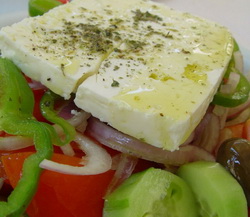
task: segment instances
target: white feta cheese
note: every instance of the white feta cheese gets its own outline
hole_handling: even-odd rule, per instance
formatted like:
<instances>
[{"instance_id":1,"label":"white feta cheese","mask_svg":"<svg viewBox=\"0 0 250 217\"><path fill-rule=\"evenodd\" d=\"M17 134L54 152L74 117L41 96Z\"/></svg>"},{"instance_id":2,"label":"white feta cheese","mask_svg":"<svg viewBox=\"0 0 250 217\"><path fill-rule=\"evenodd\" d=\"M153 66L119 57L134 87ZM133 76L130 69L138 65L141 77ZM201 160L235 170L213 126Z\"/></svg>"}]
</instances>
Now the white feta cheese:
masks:
<instances>
[{"instance_id":1,"label":"white feta cheese","mask_svg":"<svg viewBox=\"0 0 250 217\"><path fill-rule=\"evenodd\" d=\"M214 23L149 2L143 1L137 1L126 14L128 18L127 28L130 33L121 46L102 62L98 74L88 77L78 88L75 101L76 105L117 129L127 134L142 140L152 145L169 150L176 150L180 144L184 143L203 117L220 83L231 57L233 47L232 36L226 29Z\"/></svg>"},{"instance_id":2,"label":"white feta cheese","mask_svg":"<svg viewBox=\"0 0 250 217\"><path fill-rule=\"evenodd\" d=\"M28 18L18 23L11 26L2 28L0 32L0 48L3 56L10 59L26 74L33 79L39 81L56 93L67 99L71 93L75 91L79 83L90 75L97 73L99 67L101 63L112 50L121 43L119 37L115 34L116 28L114 24L118 15L118 10L111 11L107 1L90 0L88 1L76 0L71 3L55 8L49 12L42 16Z\"/></svg>"},{"instance_id":3,"label":"white feta cheese","mask_svg":"<svg viewBox=\"0 0 250 217\"><path fill-rule=\"evenodd\" d=\"M74 0L72 2L54 9L40 17L29 18L10 27L3 28L0 32L0 47L3 56L13 60L28 76L41 82L53 91L67 99L71 93L76 93L75 102L77 106L122 132L144 141L154 146L161 147L168 150L176 150L189 136L204 115L220 83L233 51L233 39L228 30L214 23L188 14L173 10L163 5L145 0Z\"/></svg>"}]
</instances>

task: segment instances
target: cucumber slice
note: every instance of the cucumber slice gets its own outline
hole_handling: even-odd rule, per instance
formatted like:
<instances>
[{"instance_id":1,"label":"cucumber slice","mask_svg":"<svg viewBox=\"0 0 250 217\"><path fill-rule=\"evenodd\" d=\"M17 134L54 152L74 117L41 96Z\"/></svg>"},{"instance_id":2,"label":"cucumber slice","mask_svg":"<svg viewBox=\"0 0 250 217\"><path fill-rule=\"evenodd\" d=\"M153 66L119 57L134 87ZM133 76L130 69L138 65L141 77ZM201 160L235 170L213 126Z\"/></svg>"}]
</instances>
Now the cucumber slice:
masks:
<instances>
[{"instance_id":1,"label":"cucumber slice","mask_svg":"<svg viewBox=\"0 0 250 217\"><path fill-rule=\"evenodd\" d=\"M103 216L106 217L198 217L198 207L193 193L188 185L179 177L169 172L160 169L150 168L145 171L133 175L129 178L118 188L106 198L105 203Z\"/></svg>"},{"instance_id":2,"label":"cucumber slice","mask_svg":"<svg viewBox=\"0 0 250 217\"><path fill-rule=\"evenodd\" d=\"M243 190L236 180L218 163L212 162L195 162L184 165L180 167L177 174L187 182L191 187L199 203L200 207L200 216L205 217L247 217L247 202Z\"/></svg>"}]
</instances>

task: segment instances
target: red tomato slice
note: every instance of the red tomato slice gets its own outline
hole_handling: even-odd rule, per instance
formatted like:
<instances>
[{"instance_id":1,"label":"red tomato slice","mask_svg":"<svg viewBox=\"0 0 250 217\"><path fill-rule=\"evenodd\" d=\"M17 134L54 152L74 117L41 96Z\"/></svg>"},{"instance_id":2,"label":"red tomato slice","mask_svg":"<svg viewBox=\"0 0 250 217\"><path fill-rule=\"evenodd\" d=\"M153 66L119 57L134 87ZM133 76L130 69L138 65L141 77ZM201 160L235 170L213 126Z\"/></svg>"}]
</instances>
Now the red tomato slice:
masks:
<instances>
[{"instance_id":1,"label":"red tomato slice","mask_svg":"<svg viewBox=\"0 0 250 217\"><path fill-rule=\"evenodd\" d=\"M6 175L2 161L0 159L0 177L6 179L7 177L7 175Z\"/></svg>"},{"instance_id":2,"label":"red tomato slice","mask_svg":"<svg viewBox=\"0 0 250 217\"><path fill-rule=\"evenodd\" d=\"M79 176L62 174L46 170L44 170L41 176L37 192L27 210L28 215L31 217L50 217L54 216L67 217L101 217L104 202L103 197L110 182L114 175L114 171L109 171L105 173L97 175ZM10 181L11 185L15 186L17 183L20 177L22 165L25 159L32 153L28 152L23 152L21 153L17 153L6 156L2 156L2 161L7 175ZM61 154L54 154L52 159L58 162L68 164L70 161L70 165L79 166L80 158L66 156Z\"/></svg>"},{"instance_id":3,"label":"red tomato slice","mask_svg":"<svg viewBox=\"0 0 250 217\"><path fill-rule=\"evenodd\" d=\"M232 131L232 137L235 138L242 138L243 136L243 132L244 124L239 124L231 126L227 127Z\"/></svg>"},{"instance_id":4,"label":"red tomato slice","mask_svg":"<svg viewBox=\"0 0 250 217\"><path fill-rule=\"evenodd\" d=\"M70 1L71 0L57 0L64 4Z\"/></svg>"},{"instance_id":5,"label":"red tomato slice","mask_svg":"<svg viewBox=\"0 0 250 217\"><path fill-rule=\"evenodd\" d=\"M244 126L243 135L244 138L250 141L250 119L249 119L245 122Z\"/></svg>"},{"instance_id":6,"label":"red tomato slice","mask_svg":"<svg viewBox=\"0 0 250 217\"><path fill-rule=\"evenodd\" d=\"M5 183L9 184L9 178L6 173L4 165L2 161L2 158L4 155L6 159L8 155L21 152L34 152L35 150L34 146L32 146L30 147L24 148L19 150L5 151L0 151L0 177L4 178L5 179Z\"/></svg>"}]
</instances>

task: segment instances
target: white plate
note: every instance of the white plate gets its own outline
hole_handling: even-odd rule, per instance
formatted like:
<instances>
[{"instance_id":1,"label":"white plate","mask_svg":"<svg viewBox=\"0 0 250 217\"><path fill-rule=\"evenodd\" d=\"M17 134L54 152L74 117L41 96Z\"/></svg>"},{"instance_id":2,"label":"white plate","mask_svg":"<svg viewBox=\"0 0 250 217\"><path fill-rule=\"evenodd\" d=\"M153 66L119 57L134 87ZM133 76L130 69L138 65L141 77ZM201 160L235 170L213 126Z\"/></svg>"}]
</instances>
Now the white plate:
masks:
<instances>
[{"instance_id":1,"label":"white plate","mask_svg":"<svg viewBox=\"0 0 250 217\"><path fill-rule=\"evenodd\" d=\"M184 0L154 0L165 4L172 8L191 13L217 22L229 28L239 44L241 50L243 54L244 60L245 65L244 70L245 73L250 73L250 0ZM28 16L27 7L28 9L28 0L0 0L1 5L0 10L0 28L3 26L9 25L14 22L16 22L25 17Z\"/></svg>"}]
</instances>

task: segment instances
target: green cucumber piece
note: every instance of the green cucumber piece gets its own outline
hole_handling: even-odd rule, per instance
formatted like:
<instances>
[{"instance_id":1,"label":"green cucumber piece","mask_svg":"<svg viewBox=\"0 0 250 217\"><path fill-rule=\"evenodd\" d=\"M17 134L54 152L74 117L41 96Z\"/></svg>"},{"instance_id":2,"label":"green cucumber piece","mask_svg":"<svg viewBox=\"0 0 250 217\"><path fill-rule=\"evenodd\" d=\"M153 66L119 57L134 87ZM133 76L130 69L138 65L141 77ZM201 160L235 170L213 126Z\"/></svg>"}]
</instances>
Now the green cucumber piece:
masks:
<instances>
[{"instance_id":1,"label":"green cucumber piece","mask_svg":"<svg viewBox=\"0 0 250 217\"><path fill-rule=\"evenodd\" d=\"M248 217L247 208L247 202L242 188L229 172L224 169L219 163L211 162L194 162L181 166L178 171L177 174L188 183L195 194L199 204L200 208L200 216L205 217Z\"/></svg>"},{"instance_id":2,"label":"green cucumber piece","mask_svg":"<svg viewBox=\"0 0 250 217\"><path fill-rule=\"evenodd\" d=\"M116 190L106 197L103 215L105 217L198 217L198 208L196 200L192 191L188 185L179 177L169 172L160 169L150 168L142 172L133 175L129 178L120 186Z\"/></svg>"}]
</instances>

